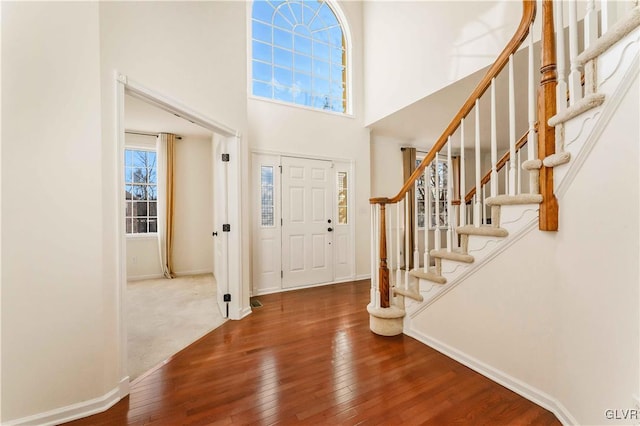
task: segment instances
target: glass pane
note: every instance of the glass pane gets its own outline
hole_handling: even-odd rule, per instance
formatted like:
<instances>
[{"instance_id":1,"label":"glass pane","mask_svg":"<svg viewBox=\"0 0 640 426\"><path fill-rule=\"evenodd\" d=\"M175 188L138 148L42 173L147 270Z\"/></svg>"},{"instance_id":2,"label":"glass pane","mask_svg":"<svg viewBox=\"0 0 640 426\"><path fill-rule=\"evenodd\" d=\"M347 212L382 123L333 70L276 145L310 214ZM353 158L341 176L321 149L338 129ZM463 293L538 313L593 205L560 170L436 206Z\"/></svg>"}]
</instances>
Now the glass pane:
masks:
<instances>
[{"instance_id":1,"label":"glass pane","mask_svg":"<svg viewBox=\"0 0 640 426\"><path fill-rule=\"evenodd\" d=\"M273 166L261 166L261 226L274 226L274 187Z\"/></svg>"},{"instance_id":2,"label":"glass pane","mask_svg":"<svg viewBox=\"0 0 640 426\"><path fill-rule=\"evenodd\" d=\"M313 81L313 91L315 95L319 95L328 96L330 91L329 88L329 82L330 81L319 78L315 78Z\"/></svg>"},{"instance_id":3,"label":"glass pane","mask_svg":"<svg viewBox=\"0 0 640 426\"><path fill-rule=\"evenodd\" d=\"M293 68L293 56L292 52L278 48L274 48L274 65L289 68Z\"/></svg>"},{"instance_id":4,"label":"glass pane","mask_svg":"<svg viewBox=\"0 0 640 426\"><path fill-rule=\"evenodd\" d=\"M321 61L314 58L313 65L313 72L315 77L317 77L329 80L329 79L330 73L329 75L330 70L329 63L324 61Z\"/></svg>"},{"instance_id":5,"label":"glass pane","mask_svg":"<svg viewBox=\"0 0 640 426\"><path fill-rule=\"evenodd\" d=\"M149 210L148 212L149 216L157 216L157 202L149 202Z\"/></svg>"},{"instance_id":6,"label":"glass pane","mask_svg":"<svg viewBox=\"0 0 640 426\"><path fill-rule=\"evenodd\" d=\"M252 54L254 59L258 59L271 64L272 60L271 45L258 42L259 41L252 41Z\"/></svg>"},{"instance_id":7,"label":"glass pane","mask_svg":"<svg viewBox=\"0 0 640 426\"><path fill-rule=\"evenodd\" d=\"M295 70L298 71L303 71L309 73L311 73L312 65L311 57L299 54L295 54Z\"/></svg>"},{"instance_id":8,"label":"glass pane","mask_svg":"<svg viewBox=\"0 0 640 426\"><path fill-rule=\"evenodd\" d=\"M273 18L272 22L274 26L284 29L288 30L292 28L292 23L286 19L284 18L283 14L277 13L276 13Z\"/></svg>"},{"instance_id":9,"label":"glass pane","mask_svg":"<svg viewBox=\"0 0 640 426\"><path fill-rule=\"evenodd\" d=\"M268 43L272 43L272 35L271 26L254 20L252 23L252 35L253 39L259 40Z\"/></svg>"},{"instance_id":10,"label":"glass pane","mask_svg":"<svg viewBox=\"0 0 640 426\"><path fill-rule=\"evenodd\" d=\"M149 218L148 220L149 232L157 232L157 218Z\"/></svg>"},{"instance_id":11,"label":"glass pane","mask_svg":"<svg viewBox=\"0 0 640 426\"><path fill-rule=\"evenodd\" d=\"M341 99L332 99L332 110L335 111L340 112L344 112L344 101Z\"/></svg>"},{"instance_id":12,"label":"glass pane","mask_svg":"<svg viewBox=\"0 0 640 426\"><path fill-rule=\"evenodd\" d=\"M124 170L125 173L124 176L125 183L130 183L132 180L132 169L128 167L127 166Z\"/></svg>"},{"instance_id":13,"label":"glass pane","mask_svg":"<svg viewBox=\"0 0 640 426\"><path fill-rule=\"evenodd\" d=\"M341 82L337 82L333 81L331 84L330 91L330 95L335 98L340 98L341 100L344 96L343 97L344 91L343 86Z\"/></svg>"},{"instance_id":14,"label":"glass pane","mask_svg":"<svg viewBox=\"0 0 640 426\"><path fill-rule=\"evenodd\" d=\"M338 184L338 206L347 206L347 172L338 172L338 178L337 176Z\"/></svg>"},{"instance_id":15,"label":"glass pane","mask_svg":"<svg viewBox=\"0 0 640 426\"><path fill-rule=\"evenodd\" d=\"M343 72L344 68L340 65L338 65L332 64L331 69L331 78L333 81L337 81L342 82L343 78Z\"/></svg>"},{"instance_id":16,"label":"glass pane","mask_svg":"<svg viewBox=\"0 0 640 426\"><path fill-rule=\"evenodd\" d=\"M340 64L344 65L343 60L343 54L344 52L342 48L338 47L332 47L331 50L331 62L335 64Z\"/></svg>"},{"instance_id":17,"label":"glass pane","mask_svg":"<svg viewBox=\"0 0 640 426\"><path fill-rule=\"evenodd\" d=\"M147 233L147 219L145 218L134 218L133 221L133 233Z\"/></svg>"},{"instance_id":18,"label":"glass pane","mask_svg":"<svg viewBox=\"0 0 640 426\"><path fill-rule=\"evenodd\" d=\"M311 55L311 39L302 36L296 35L294 37L294 51L298 53L303 53L309 55Z\"/></svg>"},{"instance_id":19,"label":"glass pane","mask_svg":"<svg viewBox=\"0 0 640 426\"><path fill-rule=\"evenodd\" d=\"M338 207L338 223L341 224L348 224L348 218L347 211L347 207Z\"/></svg>"},{"instance_id":20,"label":"glass pane","mask_svg":"<svg viewBox=\"0 0 640 426\"><path fill-rule=\"evenodd\" d=\"M321 42L315 41L313 43L313 56L315 57L324 59L328 61L330 56L330 52L329 45Z\"/></svg>"},{"instance_id":21,"label":"glass pane","mask_svg":"<svg viewBox=\"0 0 640 426\"><path fill-rule=\"evenodd\" d=\"M272 98L272 85L255 81L253 83L253 95L269 98Z\"/></svg>"},{"instance_id":22,"label":"glass pane","mask_svg":"<svg viewBox=\"0 0 640 426\"><path fill-rule=\"evenodd\" d=\"M133 151L128 149L126 149L125 152L125 167L129 167L132 166Z\"/></svg>"},{"instance_id":23,"label":"glass pane","mask_svg":"<svg viewBox=\"0 0 640 426\"><path fill-rule=\"evenodd\" d=\"M294 101L295 103L300 105L311 106L313 98L310 92L306 91L299 91L301 92L294 93Z\"/></svg>"},{"instance_id":24,"label":"glass pane","mask_svg":"<svg viewBox=\"0 0 640 426\"><path fill-rule=\"evenodd\" d=\"M157 182L157 176L156 169L155 167L151 169L150 169L148 173L148 178L149 183L156 184Z\"/></svg>"},{"instance_id":25,"label":"glass pane","mask_svg":"<svg viewBox=\"0 0 640 426\"><path fill-rule=\"evenodd\" d=\"M130 202L126 202L125 212L125 216L130 217L132 216L132 203Z\"/></svg>"},{"instance_id":26,"label":"glass pane","mask_svg":"<svg viewBox=\"0 0 640 426\"><path fill-rule=\"evenodd\" d=\"M147 200L157 200L157 186L153 185L149 185L147 189Z\"/></svg>"},{"instance_id":27,"label":"glass pane","mask_svg":"<svg viewBox=\"0 0 640 426\"><path fill-rule=\"evenodd\" d=\"M329 34L329 42L334 46L342 46L342 30L340 26L336 26L336 27L331 28L328 30Z\"/></svg>"},{"instance_id":28,"label":"glass pane","mask_svg":"<svg viewBox=\"0 0 640 426\"><path fill-rule=\"evenodd\" d=\"M274 41L274 45L285 48L291 50L293 47L293 35L291 32L276 28L275 27L273 31Z\"/></svg>"},{"instance_id":29,"label":"glass pane","mask_svg":"<svg viewBox=\"0 0 640 426\"><path fill-rule=\"evenodd\" d=\"M274 10L272 6L266 1L257 1L257 0L253 2L252 18L261 20L265 22L271 22L272 16Z\"/></svg>"},{"instance_id":30,"label":"glass pane","mask_svg":"<svg viewBox=\"0 0 640 426\"><path fill-rule=\"evenodd\" d=\"M280 85L281 86L275 86L274 91L274 99L287 102L293 102L294 97L291 88L289 87L284 86Z\"/></svg>"},{"instance_id":31,"label":"glass pane","mask_svg":"<svg viewBox=\"0 0 640 426\"><path fill-rule=\"evenodd\" d=\"M131 216L138 217L147 216L148 214L148 206L147 202L136 202L134 203L133 204L133 215Z\"/></svg>"},{"instance_id":32,"label":"glass pane","mask_svg":"<svg viewBox=\"0 0 640 426\"><path fill-rule=\"evenodd\" d=\"M130 234L131 232L132 234L132 219L128 218L127 218L125 222L126 229L126 233Z\"/></svg>"},{"instance_id":33,"label":"glass pane","mask_svg":"<svg viewBox=\"0 0 640 426\"><path fill-rule=\"evenodd\" d=\"M271 82L271 65L256 61L253 61L252 75L254 80L260 80L266 82Z\"/></svg>"},{"instance_id":34,"label":"glass pane","mask_svg":"<svg viewBox=\"0 0 640 426\"><path fill-rule=\"evenodd\" d=\"M309 92L311 91L311 77L308 75L296 72L294 80L297 87L300 92L304 91Z\"/></svg>"},{"instance_id":35,"label":"glass pane","mask_svg":"<svg viewBox=\"0 0 640 426\"><path fill-rule=\"evenodd\" d=\"M125 188L125 199L130 200L133 198L133 186L131 185L127 185Z\"/></svg>"},{"instance_id":36,"label":"glass pane","mask_svg":"<svg viewBox=\"0 0 640 426\"><path fill-rule=\"evenodd\" d=\"M300 4L292 2L289 2L289 6L294 15L295 19L296 19L296 23L301 23L303 22L302 13L302 8Z\"/></svg>"},{"instance_id":37,"label":"glass pane","mask_svg":"<svg viewBox=\"0 0 640 426\"><path fill-rule=\"evenodd\" d=\"M146 165L146 153L145 151L141 151L135 150L137 151L132 151L132 165L135 167L145 167Z\"/></svg>"},{"instance_id":38,"label":"glass pane","mask_svg":"<svg viewBox=\"0 0 640 426\"><path fill-rule=\"evenodd\" d=\"M275 80L274 83L276 87L283 86L289 88L293 86L293 74L291 70L282 68L274 67L274 76Z\"/></svg>"},{"instance_id":39,"label":"glass pane","mask_svg":"<svg viewBox=\"0 0 640 426\"><path fill-rule=\"evenodd\" d=\"M146 168L138 167L137 167L133 169L132 174L133 178L132 182L137 183L146 183Z\"/></svg>"},{"instance_id":40,"label":"glass pane","mask_svg":"<svg viewBox=\"0 0 640 426\"><path fill-rule=\"evenodd\" d=\"M280 22L282 27L282 25L288 25L287 26L283 28L289 28L293 26L295 23L295 19L291 10L287 4L284 4L280 7L278 7L278 13L282 19L283 17L287 23L285 24L280 20L277 22Z\"/></svg>"}]
</instances>

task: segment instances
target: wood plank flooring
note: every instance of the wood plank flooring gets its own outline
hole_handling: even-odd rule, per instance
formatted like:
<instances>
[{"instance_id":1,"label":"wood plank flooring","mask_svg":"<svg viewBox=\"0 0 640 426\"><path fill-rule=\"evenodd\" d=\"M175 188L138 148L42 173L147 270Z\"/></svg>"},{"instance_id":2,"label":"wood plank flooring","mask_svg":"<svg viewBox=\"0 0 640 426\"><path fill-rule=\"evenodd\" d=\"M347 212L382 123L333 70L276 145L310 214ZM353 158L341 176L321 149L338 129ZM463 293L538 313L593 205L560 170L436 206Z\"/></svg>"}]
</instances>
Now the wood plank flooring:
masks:
<instances>
[{"instance_id":1,"label":"wood plank flooring","mask_svg":"<svg viewBox=\"0 0 640 426\"><path fill-rule=\"evenodd\" d=\"M73 422L68 425L232 425L241 424L380 425L416 424L441 425L459 424L468 425L560 425L553 414L428 347L407 336L381 337L369 332L366 306L369 296L369 280L257 297L263 305L242 321L229 321L173 357L170 362L132 383L131 394L106 412Z\"/></svg>"}]
</instances>

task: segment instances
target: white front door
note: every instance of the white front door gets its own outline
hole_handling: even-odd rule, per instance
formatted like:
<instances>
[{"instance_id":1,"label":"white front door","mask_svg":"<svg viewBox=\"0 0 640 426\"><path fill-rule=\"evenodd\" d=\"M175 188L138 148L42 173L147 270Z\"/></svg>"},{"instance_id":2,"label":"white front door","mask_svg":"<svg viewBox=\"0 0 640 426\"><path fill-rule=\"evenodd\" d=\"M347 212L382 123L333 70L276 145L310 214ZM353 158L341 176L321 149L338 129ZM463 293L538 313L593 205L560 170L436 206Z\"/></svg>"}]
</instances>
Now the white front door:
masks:
<instances>
[{"instance_id":1,"label":"white front door","mask_svg":"<svg viewBox=\"0 0 640 426\"><path fill-rule=\"evenodd\" d=\"M333 227L333 182L332 163L328 161L286 157L282 158L282 287L287 288L304 286L333 281Z\"/></svg>"}]
</instances>

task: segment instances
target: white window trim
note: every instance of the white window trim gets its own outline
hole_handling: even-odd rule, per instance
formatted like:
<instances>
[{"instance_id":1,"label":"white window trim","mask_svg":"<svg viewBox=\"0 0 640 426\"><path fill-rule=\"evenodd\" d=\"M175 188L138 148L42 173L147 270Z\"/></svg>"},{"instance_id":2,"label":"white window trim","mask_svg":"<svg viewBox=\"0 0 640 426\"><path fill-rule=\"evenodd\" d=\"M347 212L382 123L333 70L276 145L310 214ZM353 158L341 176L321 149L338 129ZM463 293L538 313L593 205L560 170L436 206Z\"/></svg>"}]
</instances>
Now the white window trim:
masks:
<instances>
[{"instance_id":1,"label":"white window trim","mask_svg":"<svg viewBox=\"0 0 640 426\"><path fill-rule=\"evenodd\" d=\"M342 28L345 44L346 63L345 66L346 75L345 82L346 107L344 112L324 110L312 107L253 95L252 84L253 80L252 75L252 63L253 59L252 42L252 15L253 1L246 1L246 15L247 23L246 27L247 51L247 96L251 99L275 103L292 107L304 109L316 112L322 112L338 116L353 117L353 109L354 102L352 86L353 86L352 67L353 62L351 29L344 13L344 12L336 0L324 0L333 11Z\"/></svg>"}]
</instances>

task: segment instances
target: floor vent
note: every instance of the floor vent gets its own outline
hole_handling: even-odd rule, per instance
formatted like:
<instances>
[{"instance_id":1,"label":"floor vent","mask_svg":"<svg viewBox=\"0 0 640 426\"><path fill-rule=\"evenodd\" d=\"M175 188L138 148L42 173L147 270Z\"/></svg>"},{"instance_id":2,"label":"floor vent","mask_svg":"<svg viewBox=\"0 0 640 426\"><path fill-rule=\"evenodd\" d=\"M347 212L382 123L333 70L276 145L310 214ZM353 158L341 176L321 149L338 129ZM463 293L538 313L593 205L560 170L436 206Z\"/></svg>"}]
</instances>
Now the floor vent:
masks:
<instances>
[{"instance_id":1,"label":"floor vent","mask_svg":"<svg viewBox=\"0 0 640 426\"><path fill-rule=\"evenodd\" d=\"M257 299L252 299L250 302L250 306L253 308L258 308L263 306L261 302Z\"/></svg>"}]
</instances>

